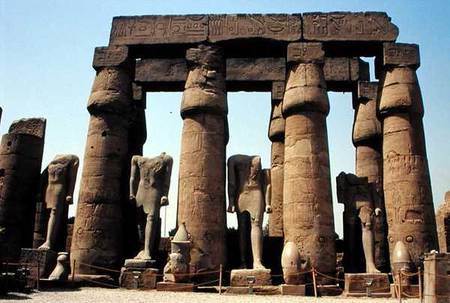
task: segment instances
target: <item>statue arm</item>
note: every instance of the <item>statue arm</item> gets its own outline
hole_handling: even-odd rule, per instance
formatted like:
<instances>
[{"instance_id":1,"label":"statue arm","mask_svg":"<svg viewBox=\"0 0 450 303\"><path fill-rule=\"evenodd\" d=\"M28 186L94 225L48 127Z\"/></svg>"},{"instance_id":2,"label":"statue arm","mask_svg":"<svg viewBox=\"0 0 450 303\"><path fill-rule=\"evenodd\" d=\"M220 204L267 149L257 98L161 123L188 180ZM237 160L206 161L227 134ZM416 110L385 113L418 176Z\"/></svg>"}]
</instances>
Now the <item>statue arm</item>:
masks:
<instances>
[{"instance_id":1,"label":"statue arm","mask_svg":"<svg viewBox=\"0 0 450 303\"><path fill-rule=\"evenodd\" d=\"M72 161L71 162L68 173L68 180L67 187L68 185L66 199L71 205L73 202L73 194L76 182L78 168L79 166L79 161L78 157L74 156Z\"/></svg>"},{"instance_id":2,"label":"statue arm","mask_svg":"<svg viewBox=\"0 0 450 303\"><path fill-rule=\"evenodd\" d=\"M346 204L345 198L345 194L347 186L346 181L346 174L342 172L336 177L337 196L338 203L345 204Z\"/></svg>"},{"instance_id":3,"label":"statue arm","mask_svg":"<svg viewBox=\"0 0 450 303\"><path fill-rule=\"evenodd\" d=\"M229 198L228 212L235 212L236 192L236 185L237 179L236 181L235 166L235 159L232 157L230 157L227 164L228 172L228 200Z\"/></svg>"},{"instance_id":4,"label":"statue arm","mask_svg":"<svg viewBox=\"0 0 450 303\"><path fill-rule=\"evenodd\" d=\"M165 173L162 191L162 196L160 201L160 205L162 206L166 206L169 204L168 197L170 186L171 175L173 163L173 158L167 155L165 157L166 164L165 167Z\"/></svg>"},{"instance_id":5,"label":"statue arm","mask_svg":"<svg viewBox=\"0 0 450 303\"><path fill-rule=\"evenodd\" d=\"M272 212L271 203L271 197L272 199L271 190L271 170L269 169L265 169L263 170L264 174L263 187L264 191L265 201L265 209L266 213L270 213Z\"/></svg>"},{"instance_id":6,"label":"statue arm","mask_svg":"<svg viewBox=\"0 0 450 303\"><path fill-rule=\"evenodd\" d=\"M136 194L137 184L139 180L139 170L137 166L137 162L139 158L139 156L133 156L131 160L131 168L130 175L129 188L130 200L134 199Z\"/></svg>"},{"instance_id":7,"label":"statue arm","mask_svg":"<svg viewBox=\"0 0 450 303\"><path fill-rule=\"evenodd\" d=\"M40 180L39 189L37 196L37 200L38 202L45 203L46 197L46 191L48 184L48 165L41 174Z\"/></svg>"}]
</instances>

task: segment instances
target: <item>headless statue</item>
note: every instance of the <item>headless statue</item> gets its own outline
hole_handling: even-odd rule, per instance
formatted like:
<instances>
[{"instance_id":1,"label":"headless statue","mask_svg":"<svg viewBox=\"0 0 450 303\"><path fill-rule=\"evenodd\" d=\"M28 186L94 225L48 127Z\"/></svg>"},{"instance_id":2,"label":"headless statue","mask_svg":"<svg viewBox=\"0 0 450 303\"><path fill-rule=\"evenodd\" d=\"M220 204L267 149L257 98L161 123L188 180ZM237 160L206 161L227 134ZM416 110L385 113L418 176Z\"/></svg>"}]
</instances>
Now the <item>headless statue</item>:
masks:
<instances>
[{"instance_id":1,"label":"headless statue","mask_svg":"<svg viewBox=\"0 0 450 303\"><path fill-rule=\"evenodd\" d=\"M245 211L250 215L251 227L251 244L253 259L253 268L258 269L265 269L261 262L262 256L262 242L263 238L262 231L263 215L265 210L267 213L271 213L270 198L270 170L262 170L261 165L261 160L259 156L233 155L228 160L228 191L229 203L228 212L237 212L238 228L240 240L241 264L242 269L246 267L245 257L246 247L246 235L248 228Z\"/></svg>"},{"instance_id":2,"label":"headless statue","mask_svg":"<svg viewBox=\"0 0 450 303\"><path fill-rule=\"evenodd\" d=\"M152 158L147 158L140 156L133 156L131 162L130 185L130 200L135 201L137 207L142 207L146 217L145 227L140 228L145 230L144 235L144 247L134 259L143 259L147 260L151 259L151 252L155 245L155 241L157 237L156 233L158 229L156 225L159 224L160 212L160 207L168 205L168 193L170 184L170 180L173 161L172 157L162 152L159 156Z\"/></svg>"},{"instance_id":3,"label":"headless statue","mask_svg":"<svg viewBox=\"0 0 450 303\"><path fill-rule=\"evenodd\" d=\"M73 200L73 193L75 185L79 161L78 157L74 155L57 155L50 163L47 168L48 178L48 182L45 193L45 198L44 200L47 208L50 209L50 214L48 222L46 240L38 249L50 249L55 250L55 245L58 237L61 224L64 224L64 220L67 216L68 204L72 204Z\"/></svg>"},{"instance_id":4,"label":"headless statue","mask_svg":"<svg viewBox=\"0 0 450 303\"><path fill-rule=\"evenodd\" d=\"M362 234L362 241L367 273L379 273L380 271L376 268L374 260L374 217L381 215L381 209L378 208L374 209L375 189L375 184L369 183L367 177L361 177L351 174L346 174L342 172L337 178L337 194L339 202L347 205L351 205L355 210L361 222Z\"/></svg>"}]
</instances>

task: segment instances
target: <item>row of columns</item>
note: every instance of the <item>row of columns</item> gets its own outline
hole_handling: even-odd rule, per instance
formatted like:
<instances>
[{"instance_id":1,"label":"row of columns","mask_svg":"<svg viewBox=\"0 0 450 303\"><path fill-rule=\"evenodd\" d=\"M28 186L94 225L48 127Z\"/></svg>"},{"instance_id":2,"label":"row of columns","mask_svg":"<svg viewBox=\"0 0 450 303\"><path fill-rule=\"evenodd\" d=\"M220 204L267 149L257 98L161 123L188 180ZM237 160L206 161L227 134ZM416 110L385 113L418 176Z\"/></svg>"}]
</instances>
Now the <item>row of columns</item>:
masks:
<instances>
[{"instance_id":1,"label":"row of columns","mask_svg":"<svg viewBox=\"0 0 450 303\"><path fill-rule=\"evenodd\" d=\"M284 235L285 240L295 243L302 257L320 272L332 274L336 268L336 253L326 118L329 112L329 103L323 69L324 52L321 43L290 43L288 47L287 57L288 71L284 95L272 94L272 109L269 137L272 142L272 205L275 213L284 215L270 217L271 234ZM434 214L422 126L423 109L414 66L400 64L384 64L386 72L380 86L376 83L360 83L353 135L353 141L356 147L356 173L377 184L379 206L383 209L383 195L386 202L386 213L389 229L389 247L391 251L396 241L405 241L414 261L418 263L420 255L436 246ZM187 51L188 74L181 106L183 125L180 165L177 219L178 224L184 223L192 238L191 272L207 269L215 269L226 262L225 249L226 216L225 207L225 163L228 134L224 54L219 46L200 45ZM97 74L88 107L91 116L80 195L72 245L72 258L94 265L118 267L122 252L121 207L126 191L120 185L127 172L128 141L132 75L133 67L126 56L104 56L97 60L106 64L96 64ZM376 258L381 266L387 264L385 218L376 223ZM80 267L78 273L92 273L89 269Z\"/></svg>"}]
</instances>

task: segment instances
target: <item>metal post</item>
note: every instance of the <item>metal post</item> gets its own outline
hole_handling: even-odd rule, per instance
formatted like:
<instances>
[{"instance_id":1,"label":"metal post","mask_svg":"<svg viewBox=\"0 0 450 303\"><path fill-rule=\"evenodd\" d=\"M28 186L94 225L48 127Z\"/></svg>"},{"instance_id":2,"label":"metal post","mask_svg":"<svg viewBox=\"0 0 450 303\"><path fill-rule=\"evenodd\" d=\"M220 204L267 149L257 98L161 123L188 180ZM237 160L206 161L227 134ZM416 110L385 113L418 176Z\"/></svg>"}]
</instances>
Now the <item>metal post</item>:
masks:
<instances>
[{"instance_id":1,"label":"metal post","mask_svg":"<svg viewBox=\"0 0 450 303\"><path fill-rule=\"evenodd\" d=\"M402 291L403 293L402 288L402 271L400 270L398 275L399 277L399 303L403 302L402 301Z\"/></svg>"},{"instance_id":2,"label":"metal post","mask_svg":"<svg viewBox=\"0 0 450 303\"><path fill-rule=\"evenodd\" d=\"M423 302L423 298L422 281L421 272L421 268L419 265L418 270L418 274L419 290L419 295L420 301L421 303Z\"/></svg>"},{"instance_id":3,"label":"metal post","mask_svg":"<svg viewBox=\"0 0 450 303\"><path fill-rule=\"evenodd\" d=\"M219 281L219 295L221 295L222 291L222 272L223 266L224 265L220 264L220 268Z\"/></svg>"},{"instance_id":4,"label":"metal post","mask_svg":"<svg viewBox=\"0 0 450 303\"><path fill-rule=\"evenodd\" d=\"M315 268L312 268L312 272L313 284L314 291L314 295L317 299L317 290L316 279L316 275Z\"/></svg>"}]
</instances>

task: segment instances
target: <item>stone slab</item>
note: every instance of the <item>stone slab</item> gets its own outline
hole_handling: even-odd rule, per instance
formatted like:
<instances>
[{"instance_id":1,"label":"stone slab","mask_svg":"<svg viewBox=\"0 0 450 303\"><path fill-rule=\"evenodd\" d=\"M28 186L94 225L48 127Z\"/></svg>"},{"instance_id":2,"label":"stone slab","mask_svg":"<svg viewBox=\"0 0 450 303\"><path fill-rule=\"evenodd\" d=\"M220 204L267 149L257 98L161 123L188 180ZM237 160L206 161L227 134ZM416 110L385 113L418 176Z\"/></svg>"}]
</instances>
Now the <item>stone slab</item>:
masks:
<instances>
[{"instance_id":1,"label":"stone slab","mask_svg":"<svg viewBox=\"0 0 450 303\"><path fill-rule=\"evenodd\" d=\"M407 286L402 286L403 298L413 297L414 298L418 298L419 296L419 285L411 285ZM395 284L391 284L390 287L391 297L394 298L398 298L397 292L395 289Z\"/></svg>"},{"instance_id":2,"label":"stone slab","mask_svg":"<svg viewBox=\"0 0 450 303\"><path fill-rule=\"evenodd\" d=\"M95 49L93 61L93 68L97 69L101 67L111 67L118 66L126 62L128 58L128 48L124 46L112 46L110 47L96 47Z\"/></svg>"},{"instance_id":3,"label":"stone slab","mask_svg":"<svg viewBox=\"0 0 450 303\"><path fill-rule=\"evenodd\" d=\"M285 81L274 81L272 82L271 99L274 100L283 100L284 96L285 89L286 83Z\"/></svg>"},{"instance_id":4,"label":"stone slab","mask_svg":"<svg viewBox=\"0 0 450 303\"><path fill-rule=\"evenodd\" d=\"M209 31L208 41L215 42L238 39L259 38L264 38L282 41L293 41L300 40L301 36L301 15L277 14L229 14L225 15L209 15L208 27Z\"/></svg>"},{"instance_id":5,"label":"stone slab","mask_svg":"<svg viewBox=\"0 0 450 303\"><path fill-rule=\"evenodd\" d=\"M51 273L56 265L57 253L52 250L47 250L27 248L22 248L21 253L20 259L20 263L25 264L29 268L30 272L30 277L34 280L37 276L39 266L39 278L47 278Z\"/></svg>"},{"instance_id":6,"label":"stone slab","mask_svg":"<svg viewBox=\"0 0 450 303\"><path fill-rule=\"evenodd\" d=\"M193 283L181 283L163 282L158 282L156 286L157 291L168 291L187 292L191 292L195 291L196 287Z\"/></svg>"},{"instance_id":7,"label":"stone slab","mask_svg":"<svg viewBox=\"0 0 450 303\"><path fill-rule=\"evenodd\" d=\"M397 26L392 23L390 18L385 12L333 12L327 13L317 12L303 13L303 37L305 40L320 41L395 41L399 33Z\"/></svg>"},{"instance_id":8,"label":"stone slab","mask_svg":"<svg viewBox=\"0 0 450 303\"><path fill-rule=\"evenodd\" d=\"M42 118L30 118L28 119L22 119L14 121L13 122L10 127L8 133L13 134L25 134L32 135L38 137L42 139L45 137L46 123L46 119Z\"/></svg>"},{"instance_id":9,"label":"stone slab","mask_svg":"<svg viewBox=\"0 0 450 303\"><path fill-rule=\"evenodd\" d=\"M367 287L370 293L390 293L390 283L389 279L388 274L382 273L377 274L365 273L352 273L348 274L345 274L345 282L344 291L345 295L350 296L353 294L367 294ZM367 282L371 284L370 286L367 286Z\"/></svg>"},{"instance_id":10,"label":"stone slab","mask_svg":"<svg viewBox=\"0 0 450 303\"><path fill-rule=\"evenodd\" d=\"M342 289L337 285L318 285L317 288L317 292L319 296L338 296L342 294ZM312 288L312 292L308 293L311 295L314 295L313 290Z\"/></svg>"},{"instance_id":11,"label":"stone slab","mask_svg":"<svg viewBox=\"0 0 450 303\"><path fill-rule=\"evenodd\" d=\"M226 80L229 81L284 81L286 78L286 67L284 58L233 58L226 60Z\"/></svg>"},{"instance_id":12,"label":"stone slab","mask_svg":"<svg viewBox=\"0 0 450 303\"><path fill-rule=\"evenodd\" d=\"M151 268L156 262L156 260L152 260L134 259L126 259L124 263L124 267L128 269L132 268L133 269L144 269Z\"/></svg>"},{"instance_id":13,"label":"stone slab","mask_svg":"<svg viewBox=\"0 0 450 303\"><path fill-rule=\"evenodd\" d=\"M232 270L230 277L230 286L245 286L245 287L249 286L249 279L253 279L254 281L252 285L255 286L267 286L271 285L271 269L239 269L237 270Z\"/></svg>"},{"instance_id":14,"label":"stone slab","mask_svg":"<svg viewBox=\"0 0 450 303\"><path fill-rule=\"evenodd\" d=\"M141 289L146 290L151 289L155 289L157 280L158 269L154 268L140 269L135 268L133 269L123 267L120 276L119 280L119 284L121 288L132 289Z\"/></svg>"},{"instance_id":15,"label":"stone slab","mask_svg":"<svg viewBox=\"0 0 450 303\"><path fill-rule=\"evenodd\" d=\"M281 295L303 296L307 295L306 294L306 286L304 285L295 285L282 284L280 287Z\"/></svg>"},{"instance_id":16,"label":"stone slab","mask_svg":"<svg viewBox=\"0 0 450 303\"><path fill-rule=\"evenodd\" d=\"M110 45L128 45L151 44L190 43L199 43L207 40L208 32L208 15L149 15L145 16L114 17L113 19L110 37Z\"/></svg>"},{"instance_id":17,"label":"stone slab","mask_svg":"<svg viewBox=\"0 0 450 303\"><path fill-rule=\"evenodd\" d=\"M417 44L395 43L383 43L383 65L387 66L391 65L398 66L412 66L416 68L420 66L420 60L419 47Z\"/></svg>"},{"instance_id":18,"label":"stone slab","mask_svg":"<svg viewBox=\"0 0 450 303\"><path fill-rule=\"evenodd\" d=\"M310 42L307 43L303 42L298 42L296 43L289 43L287 50L287 62L299 62L303 63L316 62L323 62L325 53L322 48L322 43Z\"/></svg>"},{"instance_id":19,"label":"stone slab","mask_svg":"<svg viewBox=\"0 0 450 303\"><path fill-rule=\"evenodd\" d=\"M279 295L281 294L280 289L278 286L257 286L253 287L243 286L230 286L232 287L228 287L225 293L228 294L239 294L246 295L250 294L263 295Z\"/></svg>"}]
</instances>

